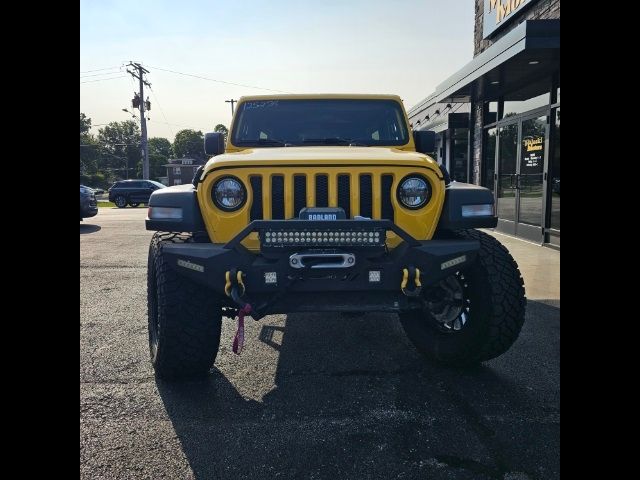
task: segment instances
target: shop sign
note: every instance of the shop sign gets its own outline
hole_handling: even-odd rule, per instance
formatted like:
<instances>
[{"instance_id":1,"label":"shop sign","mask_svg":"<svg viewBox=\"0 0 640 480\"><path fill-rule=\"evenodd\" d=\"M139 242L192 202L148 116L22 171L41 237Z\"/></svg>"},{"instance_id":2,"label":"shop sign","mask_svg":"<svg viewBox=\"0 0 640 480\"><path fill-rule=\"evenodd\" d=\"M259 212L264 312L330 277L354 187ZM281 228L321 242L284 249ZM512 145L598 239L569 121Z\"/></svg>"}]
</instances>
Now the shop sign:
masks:
<instances>
[{"instance_id":1,"label":"shop sign","mask_svg":"<svg viewBox=\"0 0 640 480\"><path fill-rule=\"evenodd\" d=\"M521 10L525 5L533 3L536 0L484 0L483 33L483 39L485 39L498 29L502 27L515 17L517 12Z\"/></svg>"},{"instance_id":2,"label":"shop sign","mask_svg":"<svg viewBox=\"0 0 640 480\"><path fill-rule=\"evenodd\" d=\"M538 169L542 165L544 153L544 136L530 136L523 139L522 150L523 148L523 162L522 166L526 168Z\"/></svg>"}]
</instances>

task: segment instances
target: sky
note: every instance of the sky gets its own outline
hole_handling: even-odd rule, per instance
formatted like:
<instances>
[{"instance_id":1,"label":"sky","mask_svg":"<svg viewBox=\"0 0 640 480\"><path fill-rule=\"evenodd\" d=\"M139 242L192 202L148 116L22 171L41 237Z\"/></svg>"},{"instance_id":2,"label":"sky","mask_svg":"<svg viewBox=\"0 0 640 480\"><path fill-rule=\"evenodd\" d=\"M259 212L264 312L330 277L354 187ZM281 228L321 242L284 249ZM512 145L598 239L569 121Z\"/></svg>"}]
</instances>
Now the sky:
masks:
<instances>
[{"instance_id":1,"label":"sky","mask_svg":"<svg viewBox=\"0 0 640 480\"><path fill-rule=\"evenodd\" d=\"M225 0L80 0L80 111L92 119L94 134L105 123L132 119L122 108L131 109L131 99L139 87L123 66L131 61L140 63L150 72L146 78L151 84L151 91L145 88L151 102L150 120L147 124L149 137L165 137L172 141L179 130L189 128L208 132L220 123L229 126L232 106L224 101L250 95L274 93L257 87L291 93L386 93L400 95L407 110L434 91L436 86L473 58L474 0ZM204 77L230 83L221 83L172 73L165 70Z\"/></svg>"}]
</instances>

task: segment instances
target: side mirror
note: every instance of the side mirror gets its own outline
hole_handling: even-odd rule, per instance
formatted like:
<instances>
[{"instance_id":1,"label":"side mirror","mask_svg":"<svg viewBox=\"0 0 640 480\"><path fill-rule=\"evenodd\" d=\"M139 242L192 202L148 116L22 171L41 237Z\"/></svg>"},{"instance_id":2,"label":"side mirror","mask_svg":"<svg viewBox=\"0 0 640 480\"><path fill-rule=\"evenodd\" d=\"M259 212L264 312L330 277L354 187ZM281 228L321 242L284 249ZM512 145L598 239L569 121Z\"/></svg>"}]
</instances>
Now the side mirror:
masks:
<instances>
[{"instance_id":1,"label":"side mirror","mask_svg":"<svg viewBox=\"0 0 640 480\"><path fill-rule=\"evenodd\" d=\"M204 137L204 150L207 155L218 155L224 153L225 149L224 134L217 132L210 133L206 133Z\"/></svg>"},{"instance_id":2,"label":"side mirror","mask_svg":"<svg viewBox=\"0 0 640 480\"><path fill-rule=\"evenodd\" d=\"M197 188L198 183L200 183L200 178L204 169L204 165L202 165L197 168L195 172L192 180L192 184Z\"/></svg>"},{"instance_id":3,"label":"side mirror","mask_svg":"<svg viewBox=\"0 0 640 480\"><path fill-rule=\"evenodd\" d=\"M414 140L416 151L421 153L428 154L434 152L435 148L435 139L436 135L434 131L422 130L413 132Z\"/></svg>"}]
</instances>

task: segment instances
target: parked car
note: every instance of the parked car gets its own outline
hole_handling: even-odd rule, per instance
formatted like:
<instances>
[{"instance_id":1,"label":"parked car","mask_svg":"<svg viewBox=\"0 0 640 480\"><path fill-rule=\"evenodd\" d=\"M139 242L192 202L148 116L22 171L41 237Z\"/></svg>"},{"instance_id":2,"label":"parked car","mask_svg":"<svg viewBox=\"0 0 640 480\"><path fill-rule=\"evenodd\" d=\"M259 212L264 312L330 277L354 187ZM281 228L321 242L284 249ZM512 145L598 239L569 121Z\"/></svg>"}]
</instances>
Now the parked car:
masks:
<instances>
[{"instance_id":1,"label":"parked car","mask_svg":"<svg viewBox=\"0 0 640 480\"><path fill-rule=\"evenodd\" d=\"M166 186L156 181L148 180L123 180L114 183L109 189L109 201L114 203L119 208L123 208L129 205L132 207L138 207L141 203L148 204L150 195L156 190L164 188Z\"/></svg>"},{"instance_id":2,"label":"parked car","mask_svg":"<svg viewBox=\"0 0 640 480\"><path fill-rule=\"evenodd\" d=\"M81 185L80 186L80 222L85 218L96 216L98 212L97 201L95 196L95 192L91 188Z\"/></svg>"}]
</instances>

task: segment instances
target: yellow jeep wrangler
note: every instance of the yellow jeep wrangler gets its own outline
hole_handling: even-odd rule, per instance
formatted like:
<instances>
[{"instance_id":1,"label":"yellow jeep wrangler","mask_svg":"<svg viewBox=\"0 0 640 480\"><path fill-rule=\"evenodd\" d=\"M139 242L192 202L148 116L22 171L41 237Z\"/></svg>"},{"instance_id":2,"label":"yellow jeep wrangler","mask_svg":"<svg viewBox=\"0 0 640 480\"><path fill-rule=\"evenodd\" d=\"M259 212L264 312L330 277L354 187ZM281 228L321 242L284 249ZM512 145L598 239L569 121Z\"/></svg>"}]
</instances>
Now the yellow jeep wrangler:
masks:
<instances>
[{"instance_id":1,"label":"yellow jeep wrangler","mask_svg":"<svg viewBox=\"0 0 640 480\"><path fill-rule=\"evenodd\" d=\"M492 193L487 188L449 181L447 171L428 155L434 148L434 132L411 131L401 98L391 95L284 95L243 97L239 100L226 143L221 133L206 133L203 148L212 157L196 174L192 184L156 190L150 198L146 228L154 231L148 258L148 316L151 359L157 375L168 379L206 374L213 364L219 347L222 316L239 317L238 350L241 346L244 314L257 320L268 314L296 312L343 312L345 320L367 312L397 313L408 337L425 356L446 364L467 365L493 358L505 352L517 338L524 320L525 300L523 281L514 259L495 238L475 229L496 226Z\"/></svg>"}]
</instances>

